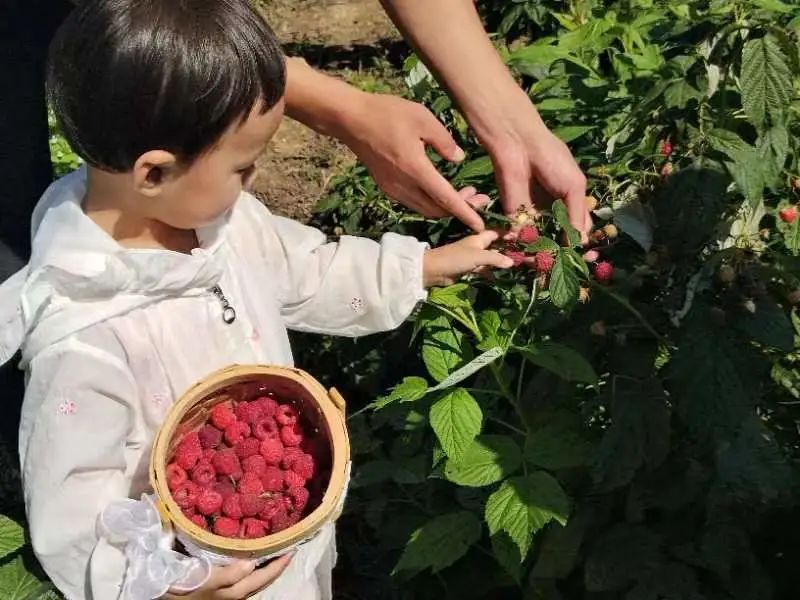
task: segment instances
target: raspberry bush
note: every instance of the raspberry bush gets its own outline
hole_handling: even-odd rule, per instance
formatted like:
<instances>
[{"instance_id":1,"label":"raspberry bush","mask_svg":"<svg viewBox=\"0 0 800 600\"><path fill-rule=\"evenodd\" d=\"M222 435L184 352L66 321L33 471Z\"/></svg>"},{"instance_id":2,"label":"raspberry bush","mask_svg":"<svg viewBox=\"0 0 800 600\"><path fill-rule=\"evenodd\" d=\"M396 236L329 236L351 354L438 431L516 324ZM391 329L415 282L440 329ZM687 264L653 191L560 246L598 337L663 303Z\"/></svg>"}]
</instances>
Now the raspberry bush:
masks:
<instances>
[{"instance_id":1,"label":"raspberry bush","mask_svg":"<svg viewBox=\"0 0 800 600\"><path fill-rule=\"evenodd\" d=\"M523 1L481 3L488 22L498 33L499 49L553 130L569 144L589 178L596 229L589 249L580 248L560 202L542 208L525 230L490 209L485 216L490 224L517 232L509 247L520 266L491 280L475 278L434 292L405 330L357 342L318 341L300 357L301 365L369 403L349 419L354 441L355 480L342 528L344 569L369 582L374 597L405 593L414 598L661 599L767 599L796 597L800 521L797 504L800 404L800 318L793 307L800 302L800 143L800 22L797 5L778 1ZM375 233L386 226L440 243L465 235L458 222L430 222L389 205L357 166L322 206L319 221L333 233ZM452 130L470 157L461 167L439 164L458 185L471 184L497 198L492 163L471 135L466 122L421 63L412 57L406 64L410 95L426 103Z\"/></svg>"}]
</instances>

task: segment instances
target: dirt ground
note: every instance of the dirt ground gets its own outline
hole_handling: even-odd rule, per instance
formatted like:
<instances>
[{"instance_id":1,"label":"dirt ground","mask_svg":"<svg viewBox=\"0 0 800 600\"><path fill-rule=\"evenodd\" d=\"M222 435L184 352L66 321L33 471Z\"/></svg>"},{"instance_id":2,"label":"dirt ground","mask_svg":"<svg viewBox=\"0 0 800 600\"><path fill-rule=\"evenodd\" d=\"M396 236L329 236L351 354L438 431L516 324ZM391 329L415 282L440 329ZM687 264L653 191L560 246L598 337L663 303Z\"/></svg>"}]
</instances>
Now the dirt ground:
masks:
<instances>
[{"instance_id":1,"label":"dirt ground","mask_svg":"<svg viewBox=\"0 0 800 600\"><path fill-rule=\"evenodd\" d=\"M260 8L282 42L288 54L303 57L312 65L332 75L342 78L363 88L386 91L397 88L400 79L389 60L401 60L404 49L400 36L376 0L260 0ZM255 192L274 212L300 220L307 220L316 204L325 193L333 174L356 159L343 144L320 135L287 117L282 124L266 153L259 161Z\"/></svg>"}]
</instances>

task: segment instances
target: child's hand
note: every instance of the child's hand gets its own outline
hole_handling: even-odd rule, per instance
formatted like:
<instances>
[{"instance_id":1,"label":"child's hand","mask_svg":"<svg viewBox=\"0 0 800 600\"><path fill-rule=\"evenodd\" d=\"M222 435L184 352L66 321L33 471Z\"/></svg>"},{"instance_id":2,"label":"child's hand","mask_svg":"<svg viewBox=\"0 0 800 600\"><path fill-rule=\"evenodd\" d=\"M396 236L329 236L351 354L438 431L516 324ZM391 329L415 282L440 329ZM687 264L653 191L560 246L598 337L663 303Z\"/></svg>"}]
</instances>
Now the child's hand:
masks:
<instances>
[{"instance_id":1,"label":"child's hand","mask_svg":"<svg viewBox=\"0 0 800 600\"><path fill-rule=\"evenodd\" d=\"M498 233L494 231L485 231L478 234L469 236L457 242L429 250L425 253L423 270L425 287L451 285L461 276L467 273L478 272L487 268L509 268L513 266L513 260L495 251L486 249L498 238Z\"/></svg>"},{"instance_id":2,"label":"child's hand","mask_svg":"<svg viewBox=\"0 0 800 600\"><path fill-rule=\"evenodd\" d=\"M164 600L244 600L253 596L267 587L279 577L286 567L291 559L291 554L280 557L269 563L265 567L254 569L254 563L249 561L242 561L222 567L213 567L208 582L202 587L192 592L183 594L170 591L164 596Z\"/></svg>"}]
</instances>

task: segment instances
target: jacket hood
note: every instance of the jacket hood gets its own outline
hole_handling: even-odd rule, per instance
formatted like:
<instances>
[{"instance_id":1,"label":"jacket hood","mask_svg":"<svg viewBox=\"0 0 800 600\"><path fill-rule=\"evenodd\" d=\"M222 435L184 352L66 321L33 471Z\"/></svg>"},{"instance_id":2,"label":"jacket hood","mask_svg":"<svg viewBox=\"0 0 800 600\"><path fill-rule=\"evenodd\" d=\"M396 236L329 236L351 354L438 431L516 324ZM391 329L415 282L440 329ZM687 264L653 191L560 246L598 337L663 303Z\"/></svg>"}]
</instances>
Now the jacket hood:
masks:
<instances>
[{"instance_id":1,"label":"jacket hood","mask_svg":"<svg viewBox=\"0 0 800 600\"><path fill-rule=\"evenodd\" d=\"M86 169L82 168L54 182L45 192L34 210L31 226L32 248L30 263L0 286L0 363L7 362L21 348L23 352L23 366L41 350L76 332L113 317L172 296L197 295L204 293L218 282L222 273L222 263L219 250L223 242L230 215L226 215L213 224L197 231L200 247L187 254L157 249L131 249L123 247L86 216L81 206L86 190Z\"/></svg>"}]
</instances>

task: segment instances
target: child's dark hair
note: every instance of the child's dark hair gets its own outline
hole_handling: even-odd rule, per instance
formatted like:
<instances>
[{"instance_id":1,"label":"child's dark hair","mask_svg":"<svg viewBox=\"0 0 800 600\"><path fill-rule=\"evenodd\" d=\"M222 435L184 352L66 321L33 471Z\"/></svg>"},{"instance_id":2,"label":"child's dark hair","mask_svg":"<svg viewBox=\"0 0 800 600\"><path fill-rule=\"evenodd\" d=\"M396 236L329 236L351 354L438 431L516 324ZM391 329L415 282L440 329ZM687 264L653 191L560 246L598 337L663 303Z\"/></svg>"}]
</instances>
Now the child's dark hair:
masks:
<instances>
[{"instance_id":1,"label":"child's dark hair","mask_svg":"<svg viewBox=\"0 0 800 600\"><path fill-rule=\"evenodd\" d=\"M257 102L262 101L264 112L276 104L284 94L286 77L284 58L275 35L247 0L88 0L68 17L51 44L48 71L49 99L66 138L78 154L90 165L114 172L127 172L144 152L155 149L171 151L186 165L211 148L231 125L245 120Z\"/></svg>"}]
</instances>

